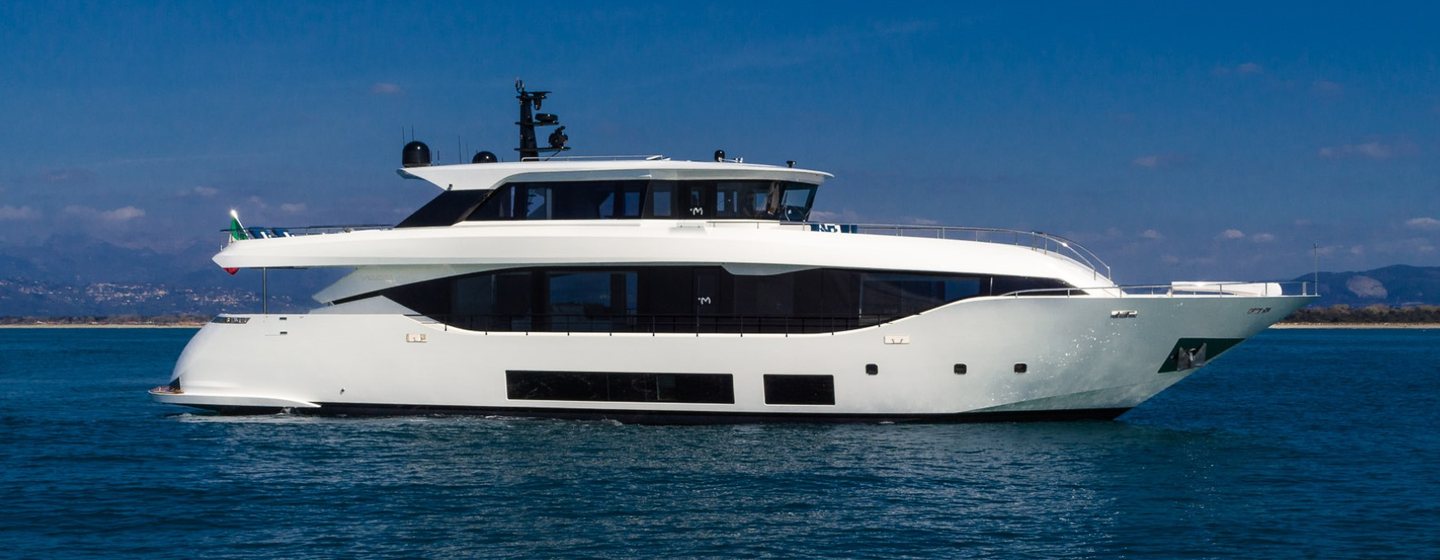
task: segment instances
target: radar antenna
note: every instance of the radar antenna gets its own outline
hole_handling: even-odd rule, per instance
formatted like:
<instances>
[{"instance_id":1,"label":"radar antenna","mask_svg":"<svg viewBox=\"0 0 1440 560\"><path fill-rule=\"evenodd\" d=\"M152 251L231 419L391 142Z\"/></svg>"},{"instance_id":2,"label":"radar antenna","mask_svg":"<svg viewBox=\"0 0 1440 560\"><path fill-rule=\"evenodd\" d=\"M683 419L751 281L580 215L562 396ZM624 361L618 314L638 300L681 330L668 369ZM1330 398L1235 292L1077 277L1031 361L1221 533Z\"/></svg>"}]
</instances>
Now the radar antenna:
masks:
<instances>
[{"instance_id":1,"label":"radar antenna","mask_svg":"<svg viewBox=\"0 0 1440 560\"><path fill-rule=\"evenodd\" d=\"M538 159L541 152L552 154L571 149L566 144L569 136L564 133L565 127L561 126L548 137L549 147L538 147L535 129L538 126L559 126L558 116L552 113L537 113L542 109L542 104L550 92L546 91L528 91L523 81L517 78L515 85L520 106L519 120L516 124L520 127L520 146L517 150L522 161Z\"/></svg>"}]
</instances>

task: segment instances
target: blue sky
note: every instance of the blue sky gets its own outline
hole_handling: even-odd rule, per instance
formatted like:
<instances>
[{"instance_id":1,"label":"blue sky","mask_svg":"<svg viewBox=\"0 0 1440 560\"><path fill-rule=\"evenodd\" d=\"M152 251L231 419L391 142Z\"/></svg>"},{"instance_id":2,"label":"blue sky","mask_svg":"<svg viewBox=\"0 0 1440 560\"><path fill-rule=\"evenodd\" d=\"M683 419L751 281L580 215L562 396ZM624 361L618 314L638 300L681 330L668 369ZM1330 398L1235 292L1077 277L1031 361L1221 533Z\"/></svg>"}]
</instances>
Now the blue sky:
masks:
<instances>
[{"instance_id":1,"label":"blue sky","mask_svg":"<svg viewBox=\"0 0 1440 560\"><path fill-rule=\"evenodd\" d=\"M1004 5L831 3L531 3L519 6L463 3L265 3L83 4L10 2L0 9L0 248L38 245L58 234L91 236L168 252L218 241L229 208L256 224L394 223L435 193L428 185L396 177L403 128L410 127L447 161L482 148L513 158L513 79L555 92L545 108L561 115L577 155L661 153L683 159L705 159L716 147L757 162L794 161L837 174L816 203L826 220L1010 227L1059 233L1087 244L1115 267L1118 280L1290 278L1311 270L1311 244L1319 244L1322 269L1355 270L1393 264L1440 265L1440 34L1433 30L1440 8L1428 3L1008 3Z\"/></svg>"}]
</instances>

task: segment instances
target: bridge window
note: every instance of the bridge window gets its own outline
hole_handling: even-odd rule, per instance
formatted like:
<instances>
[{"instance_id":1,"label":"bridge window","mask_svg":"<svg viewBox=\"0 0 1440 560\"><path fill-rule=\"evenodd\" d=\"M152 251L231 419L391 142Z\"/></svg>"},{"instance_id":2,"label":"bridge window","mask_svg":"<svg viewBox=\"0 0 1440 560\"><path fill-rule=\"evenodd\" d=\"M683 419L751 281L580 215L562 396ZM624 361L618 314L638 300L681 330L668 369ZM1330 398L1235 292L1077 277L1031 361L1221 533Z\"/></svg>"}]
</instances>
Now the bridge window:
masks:
<instances>
[{"instance_id":1,"label":"bridge window","mask_svg":"<svg viewBox=\"0 0 1440 560\"><path fill-rule=\"evenodd\" d=\"M522 220L571 220L661 218L682 219L752 219L804 221L808 216L817 185L769 181L635 181L508 183L490 191L459 191L462 195L447 192L431 202L424 211L402 223L404 227L423 225L447 225L462 218L468 221Z\"/></svg>"}]
</instances>

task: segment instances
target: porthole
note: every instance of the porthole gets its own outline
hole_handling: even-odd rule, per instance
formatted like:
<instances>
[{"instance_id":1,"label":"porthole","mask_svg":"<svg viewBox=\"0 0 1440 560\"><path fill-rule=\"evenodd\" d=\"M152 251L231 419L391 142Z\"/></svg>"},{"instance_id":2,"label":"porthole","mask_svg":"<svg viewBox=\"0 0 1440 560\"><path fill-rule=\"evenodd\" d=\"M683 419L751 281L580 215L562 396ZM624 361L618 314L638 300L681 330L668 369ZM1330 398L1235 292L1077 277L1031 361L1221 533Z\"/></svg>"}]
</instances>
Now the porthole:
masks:
<instances>
[{"instance_id":1,"label":"porthole","mask_svg":"<svg viewBox=\"0 0 1440 560\"><path fill-rule=\"evenodd\" d=\"M865 369L865 373L868 375L878 375L878 364L866 364Z\"/></svg>"},{"instance_id":2,"label":"porthole","mask_svg":"<svg viewBox=\"0 0 1440 560\"><path fill-rule=\"evenodd\" d=\"M956 363L953 370L954 374L963 375L967 373L967 365L963 363Z\"/></svg>"},{"instance_id":3,"label":"porthole","mask_svg":"<svg viewBox=\"0 0 1440 560\"><path fill-rule=\"evenodd\" d=\"M1028 372L1028 367L1026 363L1016 363L1014 366L1014 372L1018 374L1022 374Z\"/></svg>"}]
</instances>

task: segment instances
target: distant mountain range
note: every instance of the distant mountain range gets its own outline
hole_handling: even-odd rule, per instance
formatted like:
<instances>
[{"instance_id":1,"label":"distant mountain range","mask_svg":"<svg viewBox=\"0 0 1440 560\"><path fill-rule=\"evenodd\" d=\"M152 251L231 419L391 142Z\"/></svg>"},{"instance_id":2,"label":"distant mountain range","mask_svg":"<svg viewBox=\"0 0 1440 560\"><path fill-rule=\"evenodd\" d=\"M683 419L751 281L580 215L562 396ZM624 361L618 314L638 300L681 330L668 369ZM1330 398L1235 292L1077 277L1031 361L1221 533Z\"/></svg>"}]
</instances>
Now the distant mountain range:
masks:
<instances>
[{"instance_id":1,"label":"distant mountain range","mask_svg":"<svg viewBox=\"0 0 1440 560\"><path fill-rule=\"evenodd\" d=\"M207 315L223 312L258 312L261 308L259 271L248 270L229 276L209 260L218 247L200 242L175 253L160 253L146 249L135 249L82 237L54 237L41 246L0 248L0 317L35 317L192 314ZM1319 306L1342 304L1359 307L1380 304L1391 306L1440 305L1440 268L1396 265L1365 271L1319 273ZM337 279L343 271L319 269L313 270L275 270L270 272L269 310L297 312L314 306L309 296ZM1297 281L1314 282L1313 274L1296 277Z\"/></svg>"},{"instance_id":2,"label":"distant mountain range","mask_svg":"<svg viewBox=\"0 0 1440 560\"><path fill-rule=\"evenodd\" d=\"M258 312L261 308L259 271L243 271L232 277L209 261L217 247L199 243L175 253L161 253L146 249L136 249L80 237L55 237L40 246L0 248L0 317L34 317L196 314L209 315L222 312ZM337 270L275 270L270 273L269 309L293 313L313 306L309 296L338 277Z\"/></svg>"},{"instance_id":3,"label":"distant mountain range","mask_svg":"<svg viewBox=\"0 0 1440 560\"><path fill-rule=\"evenodd\" d=\"M1440 267L1420 267L1404 265L1394 265L1366 271L1338 272L1319 272L1318 277L1319 293L1321 297L1317 305L1326 306L1341 304L1356 306L1365 306L1379 304L1391 306L1426 305L1440 305ZM1312 282L1316 280L1315 275L1305 275L1295 279L1299 281Z\"/></svg>"}]
</instances>

